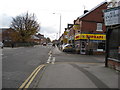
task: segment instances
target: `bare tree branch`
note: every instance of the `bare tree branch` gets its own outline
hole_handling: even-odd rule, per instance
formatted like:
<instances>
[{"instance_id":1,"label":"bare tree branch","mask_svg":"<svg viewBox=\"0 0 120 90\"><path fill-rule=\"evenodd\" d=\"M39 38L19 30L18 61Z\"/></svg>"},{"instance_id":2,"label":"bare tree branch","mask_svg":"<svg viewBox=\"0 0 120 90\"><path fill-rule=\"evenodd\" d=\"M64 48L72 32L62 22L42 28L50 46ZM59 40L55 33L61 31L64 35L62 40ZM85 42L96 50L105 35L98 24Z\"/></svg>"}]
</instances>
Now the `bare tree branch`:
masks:
<instances>
[{"instance_id":1,"label":"bare tree branch","mask_svg":"<svg viewBox=\"0 0 120 90\"><path fill-rule=\"evenodd\" d=\"M15 31L16 33L17 31L19 35L17 36L19 36L19 40L24 41L22 42L26 41L31 38L31 36L35 34L39 31L40 27L40 26L36 19L34 14L29 14L27 11L27 13L21 16L20 15L14 18L13 19L11 26L11 29L12 27Z\"/></svg>"}]
</instances>

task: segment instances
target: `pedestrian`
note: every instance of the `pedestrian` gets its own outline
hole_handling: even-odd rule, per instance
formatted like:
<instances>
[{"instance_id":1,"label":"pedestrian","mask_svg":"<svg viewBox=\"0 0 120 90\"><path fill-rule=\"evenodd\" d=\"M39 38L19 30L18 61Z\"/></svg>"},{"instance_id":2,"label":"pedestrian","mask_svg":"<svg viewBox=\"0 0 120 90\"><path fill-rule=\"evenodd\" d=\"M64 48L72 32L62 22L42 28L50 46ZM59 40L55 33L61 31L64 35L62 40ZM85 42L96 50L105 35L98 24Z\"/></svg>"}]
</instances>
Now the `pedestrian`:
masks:
<instances>
[{"instance_id":1,"label":"pedestrian","mask_svg":"<svg viewBox=\"0 0 120 90\"><path fill-rule=\"evenodd\" d=\"M14 43L11 44L12 48L14 48Z\"/></svg>"},{"instance_id":2,"label":"pedestrian","mask_svg":"<svg viewBox=\"0 0 120 90\"><path fill-rule=\"evenodd\" d=\"M55 44L53 44L53 47L55 47Z\"/></svg>"}]
</instances>

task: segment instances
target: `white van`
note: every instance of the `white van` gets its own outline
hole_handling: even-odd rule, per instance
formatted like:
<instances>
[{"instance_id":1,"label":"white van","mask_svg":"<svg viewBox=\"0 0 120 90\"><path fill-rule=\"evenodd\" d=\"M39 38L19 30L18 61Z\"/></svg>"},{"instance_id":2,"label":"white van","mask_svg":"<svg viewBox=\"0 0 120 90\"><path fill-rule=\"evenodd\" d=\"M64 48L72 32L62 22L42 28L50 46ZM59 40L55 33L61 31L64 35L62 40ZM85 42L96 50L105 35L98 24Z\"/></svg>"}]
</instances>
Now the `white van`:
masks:
<instances>
[{"instance_id":1,"label":"white van","mask_svg":"<svg viewBox=\"0 0 120 90\"><path fill-rule=\"evenodd\" d=\"M51 46L53 45L53 43L49 43L46 45Z\"/></svg>"}]
</instances>

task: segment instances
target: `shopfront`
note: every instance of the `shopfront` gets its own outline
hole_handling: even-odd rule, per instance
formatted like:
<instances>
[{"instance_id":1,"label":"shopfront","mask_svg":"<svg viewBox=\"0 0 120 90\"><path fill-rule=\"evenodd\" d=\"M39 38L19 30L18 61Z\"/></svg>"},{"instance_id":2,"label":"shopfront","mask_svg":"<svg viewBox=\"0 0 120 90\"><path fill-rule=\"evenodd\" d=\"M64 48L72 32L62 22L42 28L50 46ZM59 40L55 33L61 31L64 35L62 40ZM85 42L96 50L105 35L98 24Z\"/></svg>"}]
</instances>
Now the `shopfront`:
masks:
<instances>
[{"instance_id":1,"label":"shopfront","mask_svg":"<svg viewBox=\"0 0 120 90\"><path fill-rule=\"evenodd\" d=\"M80 54L93 54L104 53L105 51L105 45L106 35L104 34L79 34L75 36L76 46L77 44L77 50L79 47Z\"/></svg>"}]
</instances>

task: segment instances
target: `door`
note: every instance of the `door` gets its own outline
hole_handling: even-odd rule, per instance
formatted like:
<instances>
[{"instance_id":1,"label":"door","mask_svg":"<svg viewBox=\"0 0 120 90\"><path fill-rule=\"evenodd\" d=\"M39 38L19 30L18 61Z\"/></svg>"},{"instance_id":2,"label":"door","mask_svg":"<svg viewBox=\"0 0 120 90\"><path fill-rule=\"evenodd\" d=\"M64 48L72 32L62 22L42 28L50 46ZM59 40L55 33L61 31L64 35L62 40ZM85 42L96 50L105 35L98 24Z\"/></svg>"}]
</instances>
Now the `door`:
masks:
<instances>
[{"instance_id":1,"label":"door","mask_svg":"<svg viewBox=\"0 0 120 90\"><path fill-rule=\"evenodd\" d=\"M86 42L85 41L81 41L81 48L80 46L81 50L80 48L80 54L86 54Z\"/></svg>"}]
</instances>

